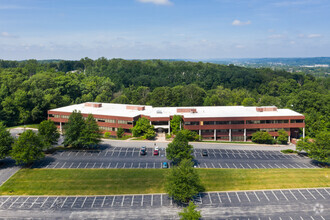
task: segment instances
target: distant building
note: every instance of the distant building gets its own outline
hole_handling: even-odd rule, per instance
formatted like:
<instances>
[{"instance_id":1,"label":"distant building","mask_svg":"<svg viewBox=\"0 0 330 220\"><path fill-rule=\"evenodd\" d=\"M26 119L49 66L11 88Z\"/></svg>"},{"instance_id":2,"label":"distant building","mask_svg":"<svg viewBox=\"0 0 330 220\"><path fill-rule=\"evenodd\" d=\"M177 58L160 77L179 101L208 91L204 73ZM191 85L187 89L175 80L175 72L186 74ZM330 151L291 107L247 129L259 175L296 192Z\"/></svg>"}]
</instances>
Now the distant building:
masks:
<instances>
[{"instance_id":1,"label":"distant building","mask_svg":"<svg viewBox=\"0 0 330 220\"><path fill-rule=\"evenodd\" d=\"M289 109L279 109L275 106L257 107L229 106L185 107L156 107L141 105L113 104L107 103L92 103L88 102L54 109L48 111L48 118L54 121L58 127L62 130L64 124L67 123L69 116L74 110L80 111L85 118L92 113L100 128L104 132L110 132L114 137L119 126L124 129L126 134L131 134L130 128L132 128L140 117L148 118L158 132L171 132L170 127L170 121L174 115L181 115L183 119L183 128L197 132L204 139L215 140L238 141L246 141L250 140L253 133L257 131L267 131L274 137L278 136L278 130L283 129L289 134L289 138L298 138L301 128L303 132L303 136L305 136L305 116Z\"/></svg>"}]
</instances>

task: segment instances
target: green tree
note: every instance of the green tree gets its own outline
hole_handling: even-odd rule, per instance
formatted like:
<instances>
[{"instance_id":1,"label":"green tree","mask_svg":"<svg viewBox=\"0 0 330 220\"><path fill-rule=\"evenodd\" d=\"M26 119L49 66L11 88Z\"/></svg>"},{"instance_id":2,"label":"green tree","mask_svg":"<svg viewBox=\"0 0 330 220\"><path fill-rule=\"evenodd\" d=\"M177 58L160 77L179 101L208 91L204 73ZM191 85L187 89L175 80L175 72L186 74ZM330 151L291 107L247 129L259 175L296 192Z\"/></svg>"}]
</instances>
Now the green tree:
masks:
<instances>
[{"instance_id":1,"label":"green tree","mask_svg":"<svg viewBox=\"0 0 330 220\"><path fill-rule=\"evenodd\" d=\"M52 120L46 120L42 122L41 122L38 127L39 136L40 136L42 141L44 142L44 146L47 148L53 147L52 146L52 145L57 143L60 136L60 135L57 128L55 124Z\"/></svg>"},{"instance_id":2,"label":"green tree","mask_svg":"<svg viewBox=\"0 0 330 220\"><path fill-rule=\"evenodd\" d=\"M171 131L174 135L175 134L179 131L181 130L183 125L181 124L183 123L182 116L180 115L174 115L171 121L170 120Z\"/></svg>"},{"instance_id":3,"label":"green tree","mask_svg":"<svg viewBox=\"0 0 330 220\"><path fill-rule=\"evenodd\" d=\"M120 127L117 129L116 136L117 134L117 138L122 138L124 134L124 129Z\"/></svg>"},{"instance_id":4,"label":"green tree","mask_svg":"<svg viewBox=\"0 0 330 220\"><path fill-rule=\"evenodd\" d=\"M86 124L85 123L84 119L81 113L76 111L73 111L68 120L68 122L64 127L64 135L65 133L64 142L64 146L68 146L70 145L73 147L80 147L80 143L79 140L81 133L84 129Z\"/></svg>"},{"instance_id":5,"label":"green tree","mask_svg":"<svg viewBox=\"0 0 330 220\"><path fill-rule=\"evenodd\" d=\"M258 131L252 134L252 141L256 143L265 144L274 144L274 140L272 136L267 132Z\"/></svg>"},{"instance_id":6,"label":"green tree","mask_svg":"<svg viewBox=\"0 0 330 220\"><path fill-rule=\"evenodd\" d=\"M185 129L184 129L180 131L188 140L189 141L198 141L200 138L200 136L194 131L189 130Z\"/></svg>"},{"instance_id":7,"label":"green tree","mask_svg":"<svg viewBox=\"0 0 330 220\"><path fill-rule=\"evenodd\" d=\"M193 150L193 146L188 144L190 143L189 142L187 137L183 131L179 131L176 136L166 149L167 157L167 159L172 160L172 161L174 164L178 164L184 159L188 159L190 160L194 158L192 154Z\"/></svg>"},{"instance_id":8,"label":"green tree","mask_svg":"<svg viewBox=\"0 0 330 220\"><path fill-rule=\"evenodd\" d=\"M245 106L255 106L256 104L256 102L254 98L250 97L249 98L245 98L242 102L242 105Z\"/></svg>"},{"instance_id":9,"label":"green tree","mask_svg":"<svg viewBox=\"0 0 330 220\"><path fill-rule=\"evenodd\" d=\"M79 136L78 140L79 146L83 147L84 148L95 148L101 141L101 139L102 135L99 129L99 127L92 114L89 114L85 122L85 125Z\"/></svg>"},{"instance_id":10,"label":"green tree","mask_svg":"<svg viewBox=\"0 0 330 220\"><path fill-rule=\"evenodd\" d=\"M43 144L41 140L37 134L36 134L31 130L26 130L26 131L22 133L18 139L14 144L11 153L12 158L16 161L16 164L29 164L44 157L44 154L42 150L43 148Z\"/></svg>"},{"instance_id":11,"label":"green tree","mask_svg":"<svg viewBox=\"0 0 330 220\"><path fill-rule=\"evenodd\" d=\"M150 124L150 120L147 119L147 118L141 117L143 118L139 118L135 125L132 129L132 133L134 137L140 137L142 136L147 139L152 139L154 138L156 134L154 130L154 126Z\"/></svg>"},{"instance_id":12,"label":"green tree","mask_svg":"<svg viewBox=\"0 0 330 220\"><path fill-rule=\"evenodd\" d=\"M318 134L317 134L314 142L312 142L308 141L308 138L306 138L297 142L297 147L296 147L298 151L302 151L303 150L307 152L309 157L315 160L325 163L330 163L330 141L329 143L330 137L330 133L329 131L325 131Z\"/></svg>"},{"instance_id":13,"label":"green tree","mask_svg":"<svg viewBox=\"0 0 330 220\"><path fill-rule=\"evenodd\" d=\"M6 130L6 128L2 122L0 122L0 159L2 159L8 156L9 156L10 150L12 149L12 145L14 142L14 140L9 131Z\"/></svg>"},{"instance_id":14,"label":"green tree","mask_svg":"<svg viewBox=\"0 0 330 220\"><path fill-rule=\"evenodd\" d=\"M178 166L172 167L166 178L165 188L170 197L171 197L176 201L180 203L186 203L190 200L196 195L200 192L204 190L203 186L201 184L200 178L195 168L193 168L193 162L189 159L183 159Z\"/></svg>"},{"instance_id":15,"label":"green tree","mask_svg":"<svg viewBox=\"0 0 330 220\"><path fill-rule=\"evenodd\" d=\"M288 140L288 133L284 130L282 129L278 131L279 136L277 138L278 143L283 144L287 144Z\"/></svg>"},{"instance_id":16,"label":"green tree","mask_svg":"<svg viewBox=\"0 0 330 220\"><path fill-rule=\"evenodd\" d=\"M188 206L184 208L182 212L179 213L180 219L183 220L199 220L201 217L201 211L198 211L196 210L197 206L192 202L194 201L190 201Z\"/></svg>"}]
</instances>

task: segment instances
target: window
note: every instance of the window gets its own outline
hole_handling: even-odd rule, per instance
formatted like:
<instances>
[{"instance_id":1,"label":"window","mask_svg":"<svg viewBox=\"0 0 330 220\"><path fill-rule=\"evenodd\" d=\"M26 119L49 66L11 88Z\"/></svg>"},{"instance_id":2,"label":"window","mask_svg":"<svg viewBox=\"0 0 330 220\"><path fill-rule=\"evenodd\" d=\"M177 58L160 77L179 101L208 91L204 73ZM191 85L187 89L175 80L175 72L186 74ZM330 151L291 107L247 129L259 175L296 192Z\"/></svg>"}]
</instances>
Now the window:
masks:
<instances>
[{"instance_id":1,"label":"window","mask_svg":"<svg viewBox=\"0 0 330 220\"><path fill-rule=\"evenodd\" d=\"M112 119L105 119L99 118L95 118L96 121L99 122L115 123L116 123L116 120Z\"/></svg>"},{"instance_id":2,"label":"window","mask_svg":"<svg viewBox=\"0 0 330 220\"><path fill-rule=\"evenodd\" d=\"M244 124L244 121L231 121L231 124Z\"/></svg>"},{"instance_id":3,"label":"window","mask_svg":"<svg viewBox=\"0 0 330 220\"><path fill-rule=\"evenodd\" d=\"M304 120L303 119L300 119L296 120L291 120L291 123L304 123Z\"/></svg>"},{"instance_id":4,"label":"window","mask_svg":"<svg viewBox=\"0 0 330 220\"><path fill-rule=\"evenodd\" d=\"M210 129L206 130L202 130L202 132L203 134L208 133L214 133L214 130L213 129Z\"/></svg>"},{"instance_id":5,"label":"window","mask_svg":"<svg viewBox=\"0 0 330 220\"><path fill-rule=\"evenodd\" d=\"M61 118L68 119L70 117L67 115L61 115Z\"/></svg>"},{"instance_id":6,"label":"window","mask_svg":"<svg viewBox=\"0 0 330 220\"><path fill-rule=\"evenodd\" d=\"M215 123L215 121L204 121L204 125L214 125Z\"/></svg>"},{"instance_id":7,"label":"window","mask_svg":"<svg viewBox=\"0 0 330 220\"><path fill-rule=\"evenodd\" d=\"M235 131L236 133L239 132L244 132L244 129L232 129L233 134Z\"/></svg>"},{"instance_id":8,"label":"window","mask_svg":"<svg viewBox=\"0 0 330 220\"><path fill-rule=\"evenodd\" d=\"M229 124L229 121L216 121L216 125L220 125Z\"/></svg>"},{"instance_id":9,"label":"window","mask_svg":"<svg viewBox=\"0 0 330 220\"><path fill-rule=\"evenodd\" d=\"M118 124L127 124L128 121L124 120L118 120Z\"/></svg>"},{"instance_id":10,"label":"window","mask_svg":"<svg viewBox=\"0 0 330 220\"><path fill-rule=\"evenodd\" d=\"M234 141L244 141L244 136L232 136L231 140Z\"/></svg>"},{"instance_id":11,"label":"window","mask_svg":"<svg viewBox=\"0 0 330 220\"><path fill-rule=\"evenodd\" d=\"M287 131L290 129L286 128L282 129L284 128L261 128L260 131L273 132L278 132L278 131L283 129L283 130Z\"/></svg>"},{"instance_id":12,"label":"window","mask_svg":"<svg viewBox=\"0 0 330 220\"><path fill-rule=\"evenodd\" d=\"M217 129L216 132L219 133L229 133L229 130L227 129Z\"/></svg>"},{"instance_id":13,"label":"window","mask_svg":"<svg viewBox=\"0 0 330 220\"><path fill-rule=\"evenodd\" d=\"M185 121L184 124L187 125L199 125L199 121Z\"/></svg>"}]
</instances>

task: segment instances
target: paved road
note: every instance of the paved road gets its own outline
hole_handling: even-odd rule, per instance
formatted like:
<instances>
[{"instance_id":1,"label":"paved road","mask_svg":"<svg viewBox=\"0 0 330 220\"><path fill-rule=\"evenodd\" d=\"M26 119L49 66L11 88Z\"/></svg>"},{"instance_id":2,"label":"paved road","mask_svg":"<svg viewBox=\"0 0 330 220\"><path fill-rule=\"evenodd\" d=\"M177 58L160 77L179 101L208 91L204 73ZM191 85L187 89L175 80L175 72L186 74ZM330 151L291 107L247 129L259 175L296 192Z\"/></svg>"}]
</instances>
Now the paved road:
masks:
<instances>
[{"instance_id":1,"label":"paved road","mask_svg":"<svg viewBox=\"0 0 330 220\"><path fill-rule=\"evenodd\" d=\"M11 197L5 196L0 197L0 218L22 217L55 218L75 218L84 219L88 218L129 219L178 219L177 213L181 208L174 203L166 194L150 194L146 195L127 195L105 196L28 196L15 196ZM330 219L330 188L316 188L314 189L274 190L244 191L228 192L213 192L201 194L195 198L195 202L199 207L204 218L209 219L276 219L280 220L289 219L298 219L302 220L307 219Z\"/></svg>"},{"instance_id":2,"label":"paved road","mask_svg":"<svg viewBox=\"0 0 330 220\"><path fill-rule=\"evenodd\" d=\"M58 151L33 165L33 168L161 168L162 162L169 162L166 158L166 152L164 148L160 148L160 153L157 157L153 155L153 148L147 148L147 155L143 156L139 154L139 148L129 147L114 147L104 144L102 150L90 151L80 151L74 150L62 151ZM286 155L278 151L248 150L206 149L195 149L193 153L196 159L196 167L201 168L235 168L254 169L277 168L318 168L309 158L293 155ZM202 151L208 151L208 156L202 156Z\"/></svg>"},{"instance_id":3,"label":"paved road","mask_svg":"<svg viewBox=\"0 0 330 220\"><path fill-rule=\"evenodd\" d=\"M4 160L0 160L0 186L5 182L20 169L20 166L17 166L13 160L9 159L2 159Z\"/></svg>"}]
</instances>

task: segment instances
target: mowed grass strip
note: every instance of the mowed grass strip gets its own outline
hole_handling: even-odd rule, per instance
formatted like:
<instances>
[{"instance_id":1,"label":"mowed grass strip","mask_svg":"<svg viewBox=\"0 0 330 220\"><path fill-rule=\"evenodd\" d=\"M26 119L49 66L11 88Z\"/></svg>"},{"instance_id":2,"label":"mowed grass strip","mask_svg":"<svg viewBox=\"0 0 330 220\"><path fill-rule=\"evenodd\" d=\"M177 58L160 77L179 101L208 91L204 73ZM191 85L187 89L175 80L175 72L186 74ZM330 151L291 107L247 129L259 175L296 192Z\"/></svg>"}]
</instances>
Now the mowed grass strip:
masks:
<instances>
[{"instance_id":1,"label":"mowed grass strip","mask_svg":"<svg viewBox=\"0 0 330 220\"><path fill-rule=\"evenodd\" d=\"M165 177L169 170L161 169L22 169L0 187L0 195L105 195L128 194L164 193ZM201 179L207 191L255 190L262 189L310 188L319 187L330 187L330 169L197 169L201 177Z\"/></svg>"}]
</instances>

